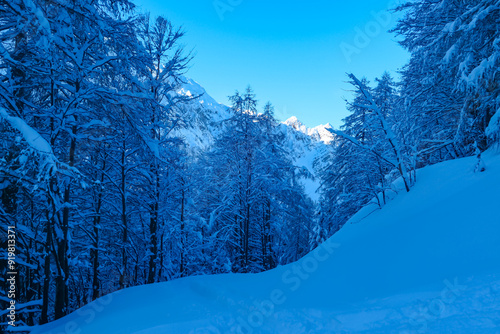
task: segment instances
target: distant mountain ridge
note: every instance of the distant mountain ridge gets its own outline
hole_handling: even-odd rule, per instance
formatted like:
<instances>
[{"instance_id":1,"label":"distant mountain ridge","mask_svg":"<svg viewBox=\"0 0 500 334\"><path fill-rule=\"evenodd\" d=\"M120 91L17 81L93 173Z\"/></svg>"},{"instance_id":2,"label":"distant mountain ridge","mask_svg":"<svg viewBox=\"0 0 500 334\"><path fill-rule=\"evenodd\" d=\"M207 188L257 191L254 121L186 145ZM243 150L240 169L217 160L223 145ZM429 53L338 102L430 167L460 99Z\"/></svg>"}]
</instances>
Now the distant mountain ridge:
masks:
<instances>
[{"instance_id":1,"label":"distant mountain ridge","mask_svg":"<svg viewBox=\"0 0 500 334\"><path fill-rule=\"evenodd\" d=\"M307 128L296 116L293 116L283 122L282 123L292 127L296 130L301 132L311 137L316 140L324 142L325 144L329 144L333 141L333 137L332 133L327 129L334 129L329 123L311 128Z\"/></svg>"},{"instance_id":2,"label":"distant mountain ridge","mask_svg":"<svg viewBox=\"0 0 500 334\"><path fill-rule=\"evenodd\" d=\"M184 126L176 130L175 134L183 137L193 152L206 150L211 146L223 129L223 121L229 119L232 115L231 108L218 102L208 94L202 86L194 80L189 78L184 78L182 87L178 90L178 94L195 98L187 104L183 114L185 121ZM314 200L318 199L317 189L319 188L319 182L316 176L317 172L316 164L317 158L325 154L328 145L334 138L328 128L332 128L330 124L322 125L309 129L294 116L279 124L277 129L284 137L284 146L293 162L298 168L306 169L311 176L302 180L308 194Z\"/></svg>"}]
</instances>

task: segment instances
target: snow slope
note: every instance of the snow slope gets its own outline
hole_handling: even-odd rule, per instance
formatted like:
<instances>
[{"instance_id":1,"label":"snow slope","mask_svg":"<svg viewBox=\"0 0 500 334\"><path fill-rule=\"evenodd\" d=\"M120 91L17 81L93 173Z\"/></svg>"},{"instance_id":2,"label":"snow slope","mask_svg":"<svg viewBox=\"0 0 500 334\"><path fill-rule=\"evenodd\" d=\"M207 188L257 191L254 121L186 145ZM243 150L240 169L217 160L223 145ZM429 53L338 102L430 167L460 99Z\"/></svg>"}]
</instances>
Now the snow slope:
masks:
<instances>
[{"instance_id":1,"label":"snow slope","mask_svg":"<svg viewBox=\"0 0 500 334\"><path fill-rule=\"evenodd\" d=\"M296 263L259 274L233 274L204 277L193 277L170 282L127 289L100 299L58 321L35 329L32 334L47 333L135 333L140 334L163 333L451 333L500 333L500 214L499 210L500 188L500 153L488 152L484 155L486 172L474 173L476 157L446 162L425 168L418 172L418 182L410 193L401 193L383 208L357 223L349 223L320 247Z\"/></svg>"}]
</instances>

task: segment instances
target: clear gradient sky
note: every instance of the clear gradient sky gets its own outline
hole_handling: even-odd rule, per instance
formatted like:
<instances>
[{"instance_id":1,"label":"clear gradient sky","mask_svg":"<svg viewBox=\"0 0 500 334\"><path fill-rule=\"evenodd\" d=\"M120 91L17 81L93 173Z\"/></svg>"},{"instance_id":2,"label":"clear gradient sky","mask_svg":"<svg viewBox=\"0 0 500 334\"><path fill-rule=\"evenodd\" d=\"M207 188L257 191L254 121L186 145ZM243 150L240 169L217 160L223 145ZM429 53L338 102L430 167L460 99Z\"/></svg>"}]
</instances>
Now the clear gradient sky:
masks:
<instances>
[{"instance_id":1,"label":"clear gradient sky","mask_svg":"<svg viewBox=\"0 0 500 334\"><path fill-rule=\"evenodd\" d=\"M296 115L308 127L329 123L337 127L341 124L341 119L347 115L343 97L350 98L350 86L346 82L345 72L351 72L360 77L365 76L372 81L386 70L397 77L397 71L408 61L408 55L396 42L396 37L386 31L395 25L397 16L387 11L395 6L395 0L319 0L315 1L285 0L135 0L142 12L149 11L153 16L164 15L177 26L183 25L185 32L184 43L187 49L194 49L195 56L187 75L202 85L213 98L222 103L228 104L227 97L237 90L242 91L249 85L254 89L261 108L268 100L274 104L276 116L280 121Z\"/></svg>"}]
</instances>

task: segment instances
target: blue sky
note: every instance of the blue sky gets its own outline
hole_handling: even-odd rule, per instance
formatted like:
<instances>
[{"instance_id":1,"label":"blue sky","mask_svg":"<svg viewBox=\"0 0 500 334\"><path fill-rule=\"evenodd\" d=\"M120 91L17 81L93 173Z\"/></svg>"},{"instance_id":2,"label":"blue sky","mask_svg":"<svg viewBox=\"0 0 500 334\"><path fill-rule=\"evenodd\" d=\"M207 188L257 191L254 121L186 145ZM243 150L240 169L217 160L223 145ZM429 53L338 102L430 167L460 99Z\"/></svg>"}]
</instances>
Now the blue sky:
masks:
<instances>
[{"instance_id":1,"label":"blue sky","mask_svg":"<svg viewBox=\"0 0 500 334\"><path fill-rule=\"evenodd\" d=\"M276 110L276 117L283 120L296 115L307 127L328 123L338 127L343 117L348 116L343 98L350 95L345 73L352 72L359 77L365 76L372 81L386 70L396 76L398 71L407 61L408 55L396 42L396 37L386 32L395 25L397 17L386 10L394 7L395 0L316 1L230 0L193 0L189 1L157 0L136 0L141 11L149 11L153 16L164 15L177 26L183 25L186 35L183 41L187 49L194 49L195 56L187 76L198 82L219 102L228 104L227 97L237 90L242 91L249 85L255 90L261 108L268 100L272 102Z\"/></svg>"}]
</instances>

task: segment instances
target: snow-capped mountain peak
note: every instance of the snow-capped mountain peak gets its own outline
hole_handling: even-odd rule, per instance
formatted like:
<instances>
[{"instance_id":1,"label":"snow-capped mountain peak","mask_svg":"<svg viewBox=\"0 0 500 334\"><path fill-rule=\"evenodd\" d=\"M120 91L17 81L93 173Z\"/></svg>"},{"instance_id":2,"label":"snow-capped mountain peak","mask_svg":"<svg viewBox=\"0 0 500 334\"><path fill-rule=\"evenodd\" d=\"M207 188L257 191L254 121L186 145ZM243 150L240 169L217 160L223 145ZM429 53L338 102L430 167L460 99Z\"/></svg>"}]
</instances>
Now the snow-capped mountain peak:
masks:
<instances>
[{"instance_id":1,"label":"snow-capped mountain peak","mask_svg":"<svg viewBox=\"0 0 500 334\"><path fill-rule=\"evenodd\" d=\"M333 139L333 134L327 129L333 129L331 125L328 123L324 125L321 125L311 128L306 127L295 115L291 117L282 123L293 128L298 131L303 133L311 137L316 140L321 141L327 144L331 143Z\"/></svg>"},{"instance_id":2,"label":"snow-capped mountain peak","mask_svg":"<svg viewBox=\"0 0 500 334\"><path fill-rule=\"evenodd\" d=\"M328 123L326 124L317 126L308 130L308 135L318 140L322 141L326 144L330 144L333 140L334 138L332 132L329 130L333 130L333 127Z\"/></svg>"},{"instance_id":3,"label":"snow-capped mountain peak","mask_svg":"<svg viewBox=\"0 0 500 334\"><path fill-rule=\"evenodd\" d=\"M293 116L291 117L285 121L283 123L294 128L296 130L307 134L307 127L301 122L300 122L296 116Z\"/></svg>"}]
</instances>

